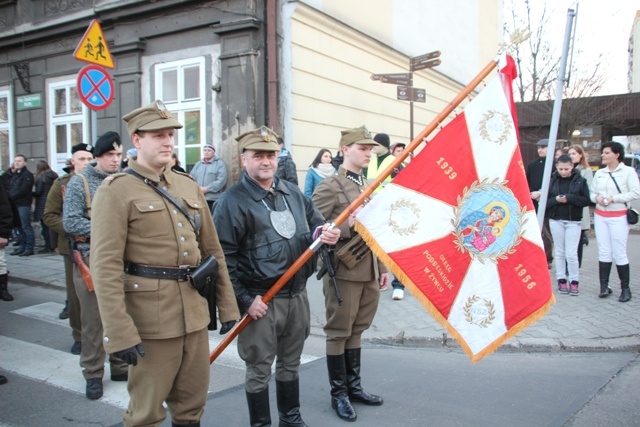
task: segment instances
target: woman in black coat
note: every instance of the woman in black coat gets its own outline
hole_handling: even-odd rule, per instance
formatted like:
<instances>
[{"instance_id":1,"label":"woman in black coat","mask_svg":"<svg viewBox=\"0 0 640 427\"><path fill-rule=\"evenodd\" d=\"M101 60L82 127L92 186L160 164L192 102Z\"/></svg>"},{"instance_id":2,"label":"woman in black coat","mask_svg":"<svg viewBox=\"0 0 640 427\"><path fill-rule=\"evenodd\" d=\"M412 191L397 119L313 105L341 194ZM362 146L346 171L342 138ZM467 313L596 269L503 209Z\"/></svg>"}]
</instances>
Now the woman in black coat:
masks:
<instances>
[{"instance_id":1,"label":"woman in black coat","mask_svg":"<svg viewBox=\"0 0 640 427\"><path fill-rule=\"evenodd\" d=\"M57 173L52 170L47 162L41 159L37 164L35 180L35 188L33 195L35 198L34 221L39 221L42 227L41 232L45 243L44 247L45 248L38 253L50 253L54 251L51 246L50 231L49 229L42 220L48 194L53 184L58 177Z\"/></svg>"}]
</instances>

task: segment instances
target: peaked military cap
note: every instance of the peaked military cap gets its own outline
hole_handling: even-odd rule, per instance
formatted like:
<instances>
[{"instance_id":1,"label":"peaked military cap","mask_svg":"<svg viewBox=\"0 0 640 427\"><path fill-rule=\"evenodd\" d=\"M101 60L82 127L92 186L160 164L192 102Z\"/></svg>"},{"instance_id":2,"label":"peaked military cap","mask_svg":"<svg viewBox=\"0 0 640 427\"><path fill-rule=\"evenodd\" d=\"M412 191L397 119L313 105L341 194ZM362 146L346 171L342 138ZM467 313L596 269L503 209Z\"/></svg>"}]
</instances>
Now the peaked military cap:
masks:
<instances>
[{"instance_id":1,"label":"peaked military cap","mask_svg":"<svg viewBox=\"0 0 640 427\"><path fill-rule=\"evenodd\" d=\"M128 134L132 135L137 131L150 131L170 128L179 129L183 127L171 114L161 100L157 100L146 106L133 110L122 118L127 124Z\"/></svg>"},{"instance_id":2,"label":"peaked military cap","mask_svg":"<svg viewBox=\"0 0 640 427\"><path fill-rule=\"evenodd\" d=\"M272 130L265 126L261 126L261 127L243 134L235 138L238 143L239 151L244 152L245 150L266 151L274 151L279 152L280 148L277 142L278 135Z\"/></svg>"},{"instance_id":3,"label":"peaked military cap","mask_svg":"<svg viewBox=\"0 0 640 427\"><path fill-rule=\"evenodd\" d=\"M381 145L372 139L371 134L365 125L359 127L345 130L341 130L341 137L339 145L340 147L347 146L354 144L365 145L372 145L376 146Z\"/></svg>"}]
</instances>

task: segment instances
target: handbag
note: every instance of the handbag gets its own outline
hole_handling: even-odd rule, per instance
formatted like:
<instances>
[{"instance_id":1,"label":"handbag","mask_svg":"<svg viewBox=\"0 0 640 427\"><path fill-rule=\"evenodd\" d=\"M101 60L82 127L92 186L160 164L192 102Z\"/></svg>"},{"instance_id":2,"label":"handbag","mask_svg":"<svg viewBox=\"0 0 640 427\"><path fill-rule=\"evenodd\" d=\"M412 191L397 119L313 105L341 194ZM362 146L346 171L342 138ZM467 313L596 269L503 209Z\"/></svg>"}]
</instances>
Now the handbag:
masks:
<instances>
[{"instance_id":1,"label":"handbag","mask_svg":"<svg viewBox=\"0 0 640 427\"><path fill-rule=\"evenodd\" d=\"M628 224L633 225L637 223L638 223L638 218L639 214L637 210L633 208L628 207L628 206L626 202L625 204L628 208L626 214L626 216ZM611 172L609 172L610 175L616 187L621 194L622 192L616 180L613 176Z\"/></svg>"}]
</instances>

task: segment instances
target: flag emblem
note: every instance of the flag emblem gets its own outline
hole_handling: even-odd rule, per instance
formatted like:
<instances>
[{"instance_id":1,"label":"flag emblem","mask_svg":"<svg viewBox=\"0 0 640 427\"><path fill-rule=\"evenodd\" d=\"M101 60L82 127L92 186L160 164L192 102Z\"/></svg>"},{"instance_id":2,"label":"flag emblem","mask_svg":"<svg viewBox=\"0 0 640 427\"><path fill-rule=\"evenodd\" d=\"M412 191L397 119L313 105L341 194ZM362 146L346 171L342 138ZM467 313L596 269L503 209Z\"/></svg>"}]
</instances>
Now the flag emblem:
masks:
<instances>
[{"instance_id":1,"label":"flag emblem","mask_svg":"<svg viewBox=\"0 0 640 427\"><path fill-rule=\"evenodd\" d=\"M406 287L457 340L474 363L499 347L502 343L539 319L548 311L554 299L540 232L525 176L519 146L509 81L499 73L465 109L439 132L406 167L356 215L356 229L374 252Z\"/></svg>"}]
</instances>

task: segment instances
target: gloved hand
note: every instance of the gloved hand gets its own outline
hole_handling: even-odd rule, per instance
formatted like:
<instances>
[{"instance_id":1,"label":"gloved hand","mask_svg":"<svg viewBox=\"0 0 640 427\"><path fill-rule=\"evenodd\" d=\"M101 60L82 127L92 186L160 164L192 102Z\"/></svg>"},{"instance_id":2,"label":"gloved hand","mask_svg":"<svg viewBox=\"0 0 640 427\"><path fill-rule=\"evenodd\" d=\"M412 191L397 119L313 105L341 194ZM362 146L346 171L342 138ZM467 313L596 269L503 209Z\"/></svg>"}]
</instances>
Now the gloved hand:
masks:
<instances>
[{"instance_id":1,"label":"gloved hand","mask_svg":"<svg viewBox=\"0 0 640 427\"><path fill-rule=\"evenodd\" d=\"M126 363L130 365L136 366L138 357L136 351L141 357L145 357L145 352L140 342L136 346L119 351L114 353L114 356L118 358Z\"/></svg>"},{"instance_id":2,"label":"gloved hand","mask_svg":"<svg viewBox=\"0 0 640 427\"><path fill-rule=\"evenodd\" d=\"M223 335L227 333L235 326L236 322L237 321L233 320L231 321L225 322L221 324L220 332L220 335Z\"/></svg>"}]
</instances>

